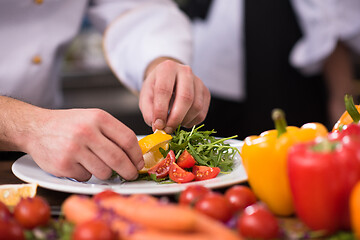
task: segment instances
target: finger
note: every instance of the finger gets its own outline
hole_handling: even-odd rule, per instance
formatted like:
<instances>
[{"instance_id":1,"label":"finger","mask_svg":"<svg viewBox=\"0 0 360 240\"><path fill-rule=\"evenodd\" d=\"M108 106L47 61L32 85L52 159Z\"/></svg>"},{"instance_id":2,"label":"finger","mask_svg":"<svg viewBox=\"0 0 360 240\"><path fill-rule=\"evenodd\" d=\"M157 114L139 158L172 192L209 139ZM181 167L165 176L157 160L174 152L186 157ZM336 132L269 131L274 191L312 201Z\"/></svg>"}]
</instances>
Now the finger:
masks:
<instances>
[{"instance_id":1,"label":"finger","mask_svg":"<svg viewBox=\"0 0 360 240\"><path fill-rule=\"evenodd\" d=\"M128 180L132 180L136 179L138 175L137 173L138 169L124 151L116 144L105 137L101 137L101 141L94 143L96 144L90 143L89 145L92 152L94 152L101 161L101 162L117 172L119 175ZM91 170L92 170L95 175L96 170L94 166ZM100 168L104 166L100 166L100 162L96 162ZM99 142L104 143L99 145Z\"/></svg>"},{"instance_id":2,"label":"finger","mask_svg":"<svg viewBox=\"0 0 360 240\"><path fill-rule=\"evenodd\" d=\"M154 98L154 88L155 78L153 73L151 73L145 80L141 89L139 97L139 107L140 109L145 122L148 126L152 126L153 122L153 112L154 104L153 106Z\"/></svg>"},{"instance_id":3,"label":"finger","mask_svg":"<svg viewBox=\"0 0 360 240\"><path fill-rule=\"evenodd\" d=\"M153 102L154 106L153 111L153 118L154 128L163 129L167 120L171 98L175 89L175 82L177 71L177 64L170 61L166 61L157 67L155 75L154 96Z\"/></svg>"},{"instance_id":4,"label":"finger","mask_svg":"<svg viewBox=\"0 0 360 240\"><path fill-rule=\"evenodd\" d=\"M89 172L97 178L101 180L106 180L110 178L112 174L112 168L110 167L90 149L89 148L87 152L86 150L86 155L82 154L83 156L79 159L79 163Z\"/></svg>"},{"instance_id":5,"label":"finger","mask_svg":"<svg viewBox=\"0 0 360 240\"><path fill-rule=\"evenodd\" d=\"M144 167L144 162L141 150L139 145L138 140L134 132L122 123L115 118L114 119L109 113L107 117L108 118L104 119L104 124L101 125L100 128L101 133L113 142L114 144L109 153L102 153L105 154L111 154L111 157L122 160L126 159L131 161L129 162L135 165L133 166L139 170ZM121 156L117 158L117 154L123 155L121 152L123 152L125 156ZM98 149L98 151L104 152L104 150ZM94 146L93 148L98 148L98 146ZM118 148L122 149L119 152Z\"/></svg>"},{"instance_id":6,"label":"finger","mask_svg":"<svg viewBox=\"0 0 360 240\"><path fill-rule=\"evenodd\" d=\"M35 157L34 160L39 166L41 168L53 175L57 177L62 177L73 178L77 180L78 181L86 181L90 179L92 175L92 174L83 167L78 161L78 156L77 154L75 159L74 156L68 157L67 156L59 158L54 157L52 162L48 164L45 164L49 162L47 161L38 161Z\"/></svg>"},{"instance_id":7,"label":"finger","mask_svg":"<svg viewBox=\"0 0 360 240\"><path fill-rule=\"evenodd\" d=\"M184 127L191 128L191 127L200 123L204 121L206 117L210 103L211 96L209 91L207 88L197 76L194 84L195 86L195 98L193 102L193 104L184 118L182 124Z\"/></svg>"},{"instance_id":8,"label":"finger","mask_svg":"<svg viewBox=\"0 0 360 240\"><path fill-rule=\"evenodd\" d=\"M189 110L193 104L194 100L195 92L195 87L194 85L195 77L192 72L190 67L184 65L178 73L177 78L177 83L175 97L174 102L170 111L166 125L165 132L171 132L175 129L182 123ZM188 118L193 118L193 116L188 116ZM197 112L192 114L198 114Z\"/></svg>"}]
</instances>

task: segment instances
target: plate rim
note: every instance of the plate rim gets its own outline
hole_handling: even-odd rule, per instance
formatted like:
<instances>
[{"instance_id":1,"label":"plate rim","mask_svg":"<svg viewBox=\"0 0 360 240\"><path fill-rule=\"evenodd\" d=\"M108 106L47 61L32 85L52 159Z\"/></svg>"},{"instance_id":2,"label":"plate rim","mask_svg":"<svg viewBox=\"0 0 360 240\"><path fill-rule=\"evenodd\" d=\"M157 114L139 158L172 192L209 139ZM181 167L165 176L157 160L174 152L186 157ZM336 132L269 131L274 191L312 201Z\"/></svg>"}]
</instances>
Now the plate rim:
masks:
<instances>
[{"instance_id":1,"label":"plate rim","mask_svg":"<svg viewBox=\"0 0 360 240\"><path fill-rule=\"evenodd\" d=\"M237 165L233 171L229 173L239 178L235 179L225 180L217 178L207 180L192 182L181 184L164 184L146 181L142 182L138 181L133 188L129 182L128 185L117 183L107 185L90 183L74 182L67 179L54 176L46 172L39 167L29 154L26 154L15 161L12 165L11 169L14 175L25 182L32 183L37 183L40 187L56 191L78 194L82 194L93 195L106 189L110 189L123 194L135 194L139 193L141 194L162 195L175 194L180 192L190 185L200 184L212 189L227 187L247 181L247 176L241 160L240 155L237 155ZM23 165L27 160L31 167L35 167L36 172L40 174L41 179L30 176L23 173L23 171L18 167L24 167ZM243 141L235 139L231 139L234 143L239 144L239 149L243 143ZM164 185L169 186L173 187L164 187ZM45 180L41 178L45 176ZM228 176L224 176L225 179ZM141 137L141 135L137 137Z\"/></svg>"}]
</instances>

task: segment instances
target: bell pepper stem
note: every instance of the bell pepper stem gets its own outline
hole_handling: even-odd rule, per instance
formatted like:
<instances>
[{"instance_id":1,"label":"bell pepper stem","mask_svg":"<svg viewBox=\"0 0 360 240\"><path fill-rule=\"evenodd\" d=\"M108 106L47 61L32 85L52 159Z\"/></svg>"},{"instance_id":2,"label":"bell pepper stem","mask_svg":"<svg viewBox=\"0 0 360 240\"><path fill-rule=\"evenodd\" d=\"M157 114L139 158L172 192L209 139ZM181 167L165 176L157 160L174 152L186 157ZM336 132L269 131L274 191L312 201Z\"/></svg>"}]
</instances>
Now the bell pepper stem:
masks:
<instances>
[{"instance_id":1,"label":"bell pepper stem","mask_svg":"<svg viewBox=\"0 0 360 240\"><path fill-rule=\"evenodd\" d=\"M353 99L351 95L346 94L344 98L345 102L346 111L348 112L354 123L358 123L360 120L360 114L357 109L353 101Z\"/></svg>"},{"instance_id":2,"label":"bell pepper stem","mask_svg":"<svg viewBox=\"0 0 360 240\"><path fill-rule=\"evenodd\" d=\"M278 134L277 136L279 137L286 132L287 123L285 118L285 114L283 110L279 109L274 109L272 112L272 118L274 122L276 130L277 130Z\"/></svg>"}]
</instances>

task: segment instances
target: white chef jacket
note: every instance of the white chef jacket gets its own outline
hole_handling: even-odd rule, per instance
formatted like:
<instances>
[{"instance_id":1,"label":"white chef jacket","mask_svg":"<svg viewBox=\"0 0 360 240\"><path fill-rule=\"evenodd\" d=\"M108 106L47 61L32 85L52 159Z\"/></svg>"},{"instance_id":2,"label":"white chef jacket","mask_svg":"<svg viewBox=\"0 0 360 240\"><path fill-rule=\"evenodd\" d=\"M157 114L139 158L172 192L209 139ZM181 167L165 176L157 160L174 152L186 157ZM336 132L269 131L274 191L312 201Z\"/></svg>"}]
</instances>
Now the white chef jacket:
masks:
<instances>
[{"instance_id":1,"label":"white chef jacket","mask_svg":"<svg viewBox=\"0 0 360 240\"><path fill-rule=\"evenodd\" d=\"M191 30L189 20L180 12L172 1L168 0L97 0L93 1L85 0L0 0L0 7L0 94L13 97L42 107L53 108L60 107L62 102L61 88L59 78L64 51L66 46L79 31L85 14L89 14L91 20L100 31L106 31L104 43L105 55L114 73L130 88L136 90L140 89L145 68L151 60L161 56L169 56L184 62L189 62L191 58Z\"/></svg>"},{"instance_id":2,"label":"white chef jacket","mask_svg":"<svg viewBox=\"0 0 360 240\"><path fill-rule=\"evenodd\" d=\"M244 0L213 0L206 21L198 19L194 21L193 25L194 35L194 53L192 65L194 71L205 83L210 89L213 95L225 99L242 101L246 96L245 88L244 59ZM315 74L321 71L323 62L333 51L338 41L343 41L354 53L360 53L360 0L292 0L291 2L299 21L299 24L304 34L302 38L296 43L289 57L290 64L305 74Z\"/></svg>"}]
</instances>

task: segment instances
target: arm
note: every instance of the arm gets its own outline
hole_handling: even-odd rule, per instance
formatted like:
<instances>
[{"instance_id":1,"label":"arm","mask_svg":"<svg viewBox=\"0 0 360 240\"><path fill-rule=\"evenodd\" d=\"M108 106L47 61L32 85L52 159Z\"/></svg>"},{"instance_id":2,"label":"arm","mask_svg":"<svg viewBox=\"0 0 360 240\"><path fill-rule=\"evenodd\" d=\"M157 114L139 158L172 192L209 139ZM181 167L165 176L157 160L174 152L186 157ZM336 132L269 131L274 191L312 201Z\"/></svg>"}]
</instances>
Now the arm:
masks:
<instances>
[{"instance_id":1,"label":"arm","mask_svg":"<svg viewBox=\"0 0 360 240\"><path fill-rule=\"evenodd\" d=\"M194 75L189 67L181 63L189 64L191 59L192 41L190 20L179 10L172 0L149 0L125 1L106 1L106 5L97 0L98 5L91 10L91 16L95 23L108 22L104 35L103 46L106 60L114 73L122 83L134 92L140 92L139 106L145 121L152 129L163 129L170 134L180 124L186 127L190 127L203 121L207 113L210 100L210 93L198 77ZM108 12L112 12L111 16L117 16L113 11L118 11L118 16L110 20ZM115 7L110 8L111 4Z\"/></svg>"},{"instance_id":2,"label":"arm","mask_svg":"<svg viewBox=\"0 0 360 240\"><path fill-rule=\"evenodd\" d=\"M323 70L327 84L329 93L328 110L331 124L335 124L338 119L342 114L345 110L344 99L345 94L355 94L354 89L354 76L353 65L350 53L346 46L339 42L334 50L325 61L324 64Z\"/></svg>"},{"instance_id":3,"label":"arm","mask_svg":"<svg viewBox=\"0 0 360 240\"><path fill-rule=\"evenodd\" d=\"M141 151L135 134L123 124L109 114L99 109L84 109L52 110L40 108L8 97L0 96L0 136L0 150L21 151L30 154L36 163L44 170L56 176L69 177L82 181L87 180L93 175L100 179L108 179L111 175L113 169L126 179L133 179L137 177L137 170L141 169L144 164Z\"/></svg>"}]
</instances>

